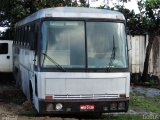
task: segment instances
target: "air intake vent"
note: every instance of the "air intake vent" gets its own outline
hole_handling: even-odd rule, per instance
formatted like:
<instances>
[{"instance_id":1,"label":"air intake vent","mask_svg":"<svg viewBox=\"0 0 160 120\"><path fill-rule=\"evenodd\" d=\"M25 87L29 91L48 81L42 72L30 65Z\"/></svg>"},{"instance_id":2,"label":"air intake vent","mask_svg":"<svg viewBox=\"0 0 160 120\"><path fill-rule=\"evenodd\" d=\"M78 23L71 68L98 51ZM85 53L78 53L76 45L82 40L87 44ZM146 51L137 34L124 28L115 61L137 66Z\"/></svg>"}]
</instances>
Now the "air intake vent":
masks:
<instances>
[{"instance_id":1,"label":"air intake vent","mask_svg":"<svg viewBox=\"0 0 160 120\"><path fill-rule=\"evenodd\" d=\"M52 98L57 99L100 99L113 98L117 98L120 96L117 94L94 94L90 95L54 95L54 97Z\"/></svg>"}]
</instances>

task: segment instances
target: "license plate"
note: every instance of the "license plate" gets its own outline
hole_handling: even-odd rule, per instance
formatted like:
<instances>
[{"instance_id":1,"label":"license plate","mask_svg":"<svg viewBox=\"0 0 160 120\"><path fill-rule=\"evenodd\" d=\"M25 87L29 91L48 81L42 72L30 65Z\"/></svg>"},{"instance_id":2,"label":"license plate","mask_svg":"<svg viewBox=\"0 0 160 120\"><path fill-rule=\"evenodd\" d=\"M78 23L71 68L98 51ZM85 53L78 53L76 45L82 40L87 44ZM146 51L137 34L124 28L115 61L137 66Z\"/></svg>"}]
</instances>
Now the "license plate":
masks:
<instances>
[{"instance_id":1,"label":"license plate","mask_svg":"<svg viewBox=\"0 0 160 120\"><path fill-rule=\"evenodd\" d=\"M95 109L95 105L80 105L80 110L94 110Z\"/></svg>"}]
</instances>

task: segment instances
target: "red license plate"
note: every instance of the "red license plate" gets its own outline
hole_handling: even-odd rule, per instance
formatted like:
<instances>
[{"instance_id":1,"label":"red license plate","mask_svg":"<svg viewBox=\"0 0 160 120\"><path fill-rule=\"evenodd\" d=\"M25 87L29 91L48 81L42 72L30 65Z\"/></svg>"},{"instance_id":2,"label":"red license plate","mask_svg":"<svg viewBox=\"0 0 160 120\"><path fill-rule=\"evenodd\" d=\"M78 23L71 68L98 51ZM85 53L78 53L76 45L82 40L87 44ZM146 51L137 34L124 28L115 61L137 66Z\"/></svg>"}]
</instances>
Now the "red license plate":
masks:
<instances>
[{"instance_id":1,"label":"red license plate","mask_svg":"<svg viewBox=\"0 0 160 120\"><path fill-rule=\"evenodd\" d=\"M95 109L95 105L80 105L80 110L94 110Z\"/></svg>"}]
</instances>

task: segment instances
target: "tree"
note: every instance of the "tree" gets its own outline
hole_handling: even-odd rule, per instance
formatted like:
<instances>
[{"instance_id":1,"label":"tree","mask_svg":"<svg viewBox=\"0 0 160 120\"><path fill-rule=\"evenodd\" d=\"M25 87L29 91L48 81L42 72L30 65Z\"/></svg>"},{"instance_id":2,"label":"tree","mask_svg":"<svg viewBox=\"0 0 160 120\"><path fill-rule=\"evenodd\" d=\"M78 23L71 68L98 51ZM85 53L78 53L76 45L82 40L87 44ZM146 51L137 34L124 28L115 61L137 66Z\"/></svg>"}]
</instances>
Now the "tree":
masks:
<instances>
[{"instance_id":1,"label":"tree","mask_svg":"<svg viewBox=\"0 0 160 120\"><path fill-rule=\"evenodd\" d=\"M124 6L124 2L126 2L126 3L130 1L131 0L120 0L118 1L123 2L123 6Z\"/></svg>"},{"instance_id":2,"label":"tree","mask_svg":"<svg viewBox=\"0 0 160 120\"><path fill-rule=\"evenodd\" d=\"M13 39L14 29L14 27L15 23L21 20L27 16L39 10L40 9L50 7L67 6L88 6L85 1L86 0L80 0L81 5L77 3L77 0L73 1L74 0L0 0L0 18L0 26L6 26L10 28L5 32L4 36L6 36L8 40L9 39Z\"/></svg>"},{"instance_id":3,"label":"tree","mask_svg":"<svg viewBox=\"0 0 160 120\"><path fill-rule=\"evenodd\" d=\"M153 43L156 37L156 36L160 35L160 0L146 0L146 2L143 2L142 0L138 2L138 4L142 9L144 6L144 11L141 11L141 16L143 24L145 24L146 27L145 28L146 31L149 35L149 41L146 49L146 53L144 65L144 68L141 79L144 82L146 82L148 78L147 79L148 73L149 59L152 46Z\"/></svg>"},{"instance_id":4,"label":"tree","mask_svg":"<svg viewBox=\"0 0 160 120\"><path fill-rule=\"evenodd\" d=\"M127 34L134 35L140 35L145 33L145 26L142 22L141 19L141 15L139 14L135 14L134 10L131 10L127 9L122 5L123 6L118 5L113 8L112 9L116 10L122 13L123 13L124 17L125 15L127 30Z\"/></svg>"},{"instance_id":5,"label":"tree","mask_svg":"<svg viewBox=\"0 0 160 120\"><path fill-rule=\"evenodd\" d=\"M138 5L140 12L139 14L135 14L134 11L131 11L123 7L125 6L121 5L123 6L116 6L116 9L124 14L125 17L127 21L127 26L129 29L128 33L134 35L148 34L149 36L149 41L146 50L146 54L144 64L144 68L141 79L142 82L146 82L148 78L148 73L149 59L152 46L156 37L156 36L160 35L160 0L149 0L143 1L145 0L139 0L138 3Z\"/></svg>"},{"instance_id":6,"label":"tree","mask_svg":"<svg viewBox=\"0 0 160 120\"><path fill-rule=\"evenodd\" d=\"M5 14L5 10L7 10L6 6L5 6L8 2L8 0L0 0L0 4L1 2L0 7L0 26L4 27L8 25L7 16Z\"/></svg>"}]
</instances>

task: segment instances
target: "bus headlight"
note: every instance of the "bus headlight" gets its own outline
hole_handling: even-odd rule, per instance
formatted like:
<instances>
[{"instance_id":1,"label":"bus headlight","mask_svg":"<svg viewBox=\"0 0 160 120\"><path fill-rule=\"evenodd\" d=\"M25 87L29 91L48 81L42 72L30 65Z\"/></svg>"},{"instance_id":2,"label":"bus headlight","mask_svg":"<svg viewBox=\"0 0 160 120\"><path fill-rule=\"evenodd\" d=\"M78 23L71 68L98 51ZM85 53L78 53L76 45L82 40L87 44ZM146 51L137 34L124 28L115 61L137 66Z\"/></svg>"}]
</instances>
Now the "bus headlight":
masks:
<instances>
[{"instance_id":1,"label":"bus headlight","mask_svg":"<svg viewBox=\"0 0 160 120\"><path fill-rule=\"evenodd\" d=\"M104 106L103 109L104 111L108 111L108 106Z\"/></svg>"},{"instance_id":2,"label":"bus headlight","mask_svg":"<svg viewBox=\"0 0 160 120\"><path fill-rule=\"evenodd\" d=\"M63 107L64 106L60 103L59 103L57 104L56 105L56 110L61 110Z\"/></svg>"},{"instance_id":3,"label":"bus headlight","mask_svg":"<svg viewBox=\"0 0 160 120\"><path fill-rule=\"evenodd\" d=\"M118 105L118 110L124 110L125 108L125 102L120 102Z\"/></svg>"},{"instance_id":4,"label":"bus headlight","mask_svg":"<svg viewBox=\"0 0 160 120\"><path fill-rule=\"evenodd\" d=\"M111 110L117 110L117 104L118 103L114 102L112 104L111 102L110 109Z\"/></svg>"},{"instance_id":5,"label":"bus headlight","mask_svg":"<svg viewBox=\"0 0 160 120\"><path fill-rule=\"evenodd\" d=\"M46 110L47 111L53 111L53 105L54 104L50 103L48 105L47 103Z\"/></svg>"}]
</instances>

